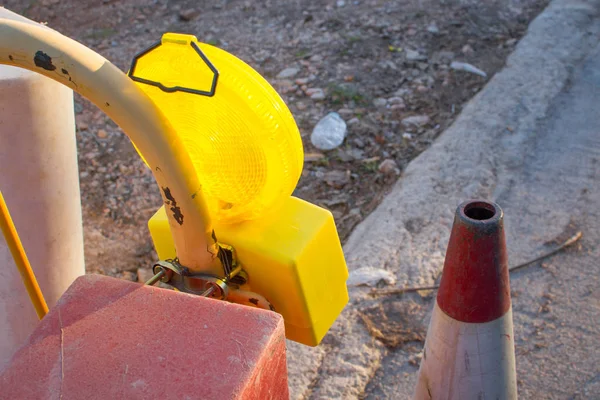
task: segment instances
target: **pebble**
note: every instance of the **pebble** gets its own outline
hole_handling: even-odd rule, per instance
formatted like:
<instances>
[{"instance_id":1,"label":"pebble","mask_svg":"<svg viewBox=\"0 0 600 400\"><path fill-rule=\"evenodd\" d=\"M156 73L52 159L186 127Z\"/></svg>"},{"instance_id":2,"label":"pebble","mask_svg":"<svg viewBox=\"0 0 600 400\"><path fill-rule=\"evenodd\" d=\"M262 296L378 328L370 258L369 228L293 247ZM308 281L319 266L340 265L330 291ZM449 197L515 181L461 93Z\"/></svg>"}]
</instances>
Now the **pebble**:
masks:
<instances>
[{"instance_id":1,"label":"pebble","mask_svg":"<svg viewBox=\"0 0 600 400\"><path fill-rule=\"evenodd\" d=\"M403 139L411 140L413 138L413 134L406 132L402 134Z\"/></svg>"},{"instance_id":2,"label":"pebble","mask_svg":"<svg viewBox=\"0 0 600 400\"><path fill-rule=\"evenodd\" d=\"M188 9L184 10L179 13L179 19L186 22L190 21L197 17L200 13L200 11L192 8L193 9Z\"/></svg>"},{"instance_id":3,"label":"pebble","mask_svg":"<svg viewBox=\"0 0 600 400\"><path fill-rule=\"evenodd\" d=\"M348 286L375 286L382 282L388 285L394 285L396 281L395 275L390 271L383 269L371 267L361 267L350 272L347 282Z\"/></svg>"},{"instance_id":4,"label":"pebble","mask_svg":"<svg viewBox=\"0 0 600 400\"><path fill-rule=\"evenodd\" d=\"M328 185L338 189L344 187L350 180L350 175L349 171L333 170L334 171L329 171L324 174L323 178Z\"/></svg>"},{"instance_id":5,"label":"pebble","mask_svg":"<svg viewBox=\"0 0 600 400\"><path fill-rule=\"evenodd\" d=\"M402 125L407 126L415 126L419 127L425 125L430 122L430 117L426 115L414 115L416 116L412 116L405 118L401 121Z\"/></svg>"},{"instance_id":6,"label":"pebble","mask_svg":"<svg viewBox=\"0 0 600 400\"><path fill-rule=\"evenodd\" d=\"M343 142L346 136L347 129L345 121L340 117L339 113L331 112L321 119L315 126L311 135L311 143L320 150L332 150L340 146Z\"/></svg>"},{"instance_id":7,"label":"pebble","mask_svg":"<svg viewBox=\"0 0 600 400\"><path fill-rule=\"evenodd\" d=\"M476 67L470 64L462 62L453 61L450 65L451 69L472 73L483 77L487 77L487 74L483 71Z\"/></svg>"},{"instance_id":8,"label":"pebble","mask_svg":"<svg viewBox=\"0 0 600 400\"><path fill-rule=\"evenodd\" d=\"M417 51L409 49L406 49L406 59L409 61L423 61L427 60L427 57L426 56L422 55Z\"/></svg>"},{"instance_id":9,"label":"pebble","mask_svg":"<svg viewBox=\"0 0 600 400\"><path fill-rule=\"evenodd\" d=\"M436 35L440 33L440 31L438 27L435 22L432 22L427 28L427 30L428 32Z\"/></svg>"},{"instance_id":10,"label":"pebble","mask_svg":"<svg viewBox=\"0 0 600 400\"><path fill-rule=\"evenodd\" d=\"M325 155L321 153L305 153L304 158L305 161L308 162L312 162L319 161L325 158Z\"/></svg>"},{"instance_id":11,"label":"pebble","mask_svg":"<svg viewBox=\"0 0 600 400\"><path fill-rule=\"evenodd\" d=\"M108 137L107 131L103 129L99 129L97 132L98 139L99 138L104 139Z\"/></svg>"},{"instance_id":12,"label":"pebble","mask_svg":"<svg viewBox=\"0 0 600 400\"><path fill-rule=\"evenodd\" d=\"M375 98L373 101L374 106L379 107L385 107L387 104L387 100L383 98Z\"/></svg>"},{"instance_id":13,"label":"pebble","mask_svg":"<svg viewBox=\"0 0 600 400\"><path fill-rule=\"evenodd\" d=\"M89 127L87 123L83 122L77 124L77 128L81 131L84 130L88 130L88 126Z\"/></svg>"},{"instance_id":14,"label":"pebble","mask_svg":"<svg viewBox=\"0 0 600 400\"><path fill-rule=\"evenodd\" d=\"M474 53L474 50L471 45L467 44L462 47L461 52L465 55L469 55Z\"/></svg>"},{"instance_id":15,"label":"pebble","mask_svg":"<svg viewBox=\"0 0 600 400\"><path fill-rule=\"evenodd\" d=\"M351 109L346 108L342 108L337 111L340 116L343 116L348 117L353 115L354 113L355 112Z\"/></svg>"},{"instance_id":16,"label":"pebble","mask_svg":"<svg viewBox=\"0 0 600 400\"><path fill-rule=\"evenodd\" d=\"M391 97L387 99L388 104L397 105L399 104L404 105L405 103L402 97L394 96L396 97Z\"/></svg>"},{"instance_id":17,"label":"pebble","mask_svg":"<svg viewBox=\"0 0 600 400\"><path fill-rule=\"evenodd\" d=\"M288 67L281 71L277 76L278 79L292 78L293 77L299 73L300 69L296 67Z\"/></svg>"},{"instance_id":18,"label":"pebble","mask_svg":"<svg viewBox=\"0 0 600 400\"><path fill-rule=\"evenodd\" d=\"M385 174L390 174L399 172L398 171L398 167L395 161L391 159L384 159L386 160L382 161L378 167L379 171Z\"/></svg>"},{"instance_id":19,"label":"pebble","mask_svg":"<svg viewBox=\"0 0 600 400\"><path fill-rule=\"evenodd\" d=\"M310 82L309 78L299 78L295 80L295 83L300 86L305 85Z\"/></svg>"},{"instance_id":20,"label":"pebble","mask_svg":"<svg viewBox=\"0 0 600 400\"><path fill-rule=\"evenodd\" d=\"M310 88L306 90L306 93L311 99L316 100L321 100L325 99L325 94L322 88Z\"/></svg>"}]
</instances>

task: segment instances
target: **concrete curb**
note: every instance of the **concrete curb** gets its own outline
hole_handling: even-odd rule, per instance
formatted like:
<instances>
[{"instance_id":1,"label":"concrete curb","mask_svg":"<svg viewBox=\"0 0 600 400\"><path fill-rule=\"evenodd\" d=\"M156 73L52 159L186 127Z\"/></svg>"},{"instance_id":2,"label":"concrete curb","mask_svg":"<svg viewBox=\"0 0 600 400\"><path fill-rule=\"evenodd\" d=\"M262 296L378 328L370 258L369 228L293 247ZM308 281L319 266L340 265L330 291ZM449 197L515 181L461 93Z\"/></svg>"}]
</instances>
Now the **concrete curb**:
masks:
<instances>
[{"instance_id":1,"label":"concrete curb","mask_svg":"<svg viewBox=\"0 0 600 400\"><path fill-rule=\"evenodd\" d=\"M471 100L451 127L447 129L431 147L410 163L403 176L378 208L356 228L344 247L350 271L366 266L388 269L396 274L398 286L431 284L441 271L444 254L452 224L453 210L464 199L478 197L494 200L511 184L511 171L518 170L527 156L527 143L535 139L535 123L545 117L552 101L569 82L571 65L584 58L600 40L600 0L578 1L554 0L531 24L527 33L508 60L505 68L493 77L483 90ZM288 363L290 388L292 399L315 398L359 398L380 365L385 348L371 337L357 316L358 304L367 301L364 288L351 288L351 302L333 327L324 344L314 349L288 343ZM405 391L397 396L410 396L417 378L415 374L402 379Z\"/></svg>"}]
</instances>

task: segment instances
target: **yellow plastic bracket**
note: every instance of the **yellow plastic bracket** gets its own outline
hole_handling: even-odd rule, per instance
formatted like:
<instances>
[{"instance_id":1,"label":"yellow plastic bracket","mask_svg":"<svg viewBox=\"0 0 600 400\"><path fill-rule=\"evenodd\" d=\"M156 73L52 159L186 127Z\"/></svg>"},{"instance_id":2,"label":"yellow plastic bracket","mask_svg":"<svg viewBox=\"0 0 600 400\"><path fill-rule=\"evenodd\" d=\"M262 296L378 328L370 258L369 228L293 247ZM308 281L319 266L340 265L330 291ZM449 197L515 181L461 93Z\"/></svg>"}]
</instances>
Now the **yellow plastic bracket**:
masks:
<instances>
[{"instance_id":1,"label":"yellow plastic bracket","mask_svg":"<svg viewBox=\"0 0 600 400\"><path fill-rule=\"evenodd\" d=\"M256 220L233 224L216 225L215 229L220 241L234 247L239 261L249 277L249 290L263 295L283 317L288 338L306 345L317 346L348 301L346 282L348 274L340 242L332 215L326 210L294 197L288 197L279 211ZM165 211L163 206L149 221L149 229L160 260L175 258L175 249Z\"/></svg>"}]
</instances>

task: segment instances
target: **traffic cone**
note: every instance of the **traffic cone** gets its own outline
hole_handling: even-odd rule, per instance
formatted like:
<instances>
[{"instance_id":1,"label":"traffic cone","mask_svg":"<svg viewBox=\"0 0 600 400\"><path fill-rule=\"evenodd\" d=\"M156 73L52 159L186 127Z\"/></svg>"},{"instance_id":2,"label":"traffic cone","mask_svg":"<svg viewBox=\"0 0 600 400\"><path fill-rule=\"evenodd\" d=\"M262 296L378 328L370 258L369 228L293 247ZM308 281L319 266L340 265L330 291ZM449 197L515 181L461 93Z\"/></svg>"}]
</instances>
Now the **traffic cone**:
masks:
<instances>
[{"instance_id":1,"label":"traffic cone","mask_svg":"<svg viewBox=\"0 0 600 400\"><path fill-rule=\"evenodd\" d=\"M458 399L463 400L478 399L517 399L513 327L509 280L502 209L494 203L476 200L462 203L457 209L446 255L442 277L426 339L414 399Z\"/></svg>"}]
</instances>

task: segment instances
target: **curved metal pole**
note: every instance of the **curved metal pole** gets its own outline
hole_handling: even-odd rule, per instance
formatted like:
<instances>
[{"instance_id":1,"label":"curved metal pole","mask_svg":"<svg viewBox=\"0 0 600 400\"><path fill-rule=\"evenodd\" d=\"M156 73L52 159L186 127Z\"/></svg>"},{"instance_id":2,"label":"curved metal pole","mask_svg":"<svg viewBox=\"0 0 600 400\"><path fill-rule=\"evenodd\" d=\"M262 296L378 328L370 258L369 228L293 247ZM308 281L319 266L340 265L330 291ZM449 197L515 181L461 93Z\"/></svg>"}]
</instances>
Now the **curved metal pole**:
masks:
<instances>
[{"instance_id":1,"label":"curved metal pole","mask_svg":"<svg viewBox=\"0 0 600 400\"><path fill-rule=\"evenodd\" d=\"M180 263L191 270L222 274L222 267L217 257L218 249L207 208L195 170L182 142L162 113L140 88L121 71L103 57L81 44L39 24L31 24L0 18L0 64L12 65L40 73L65 85L84 96L101 109L122 128L143 155L150 167L159 187L168 212L170 225Z\"/></svg>"}]
</instances>

